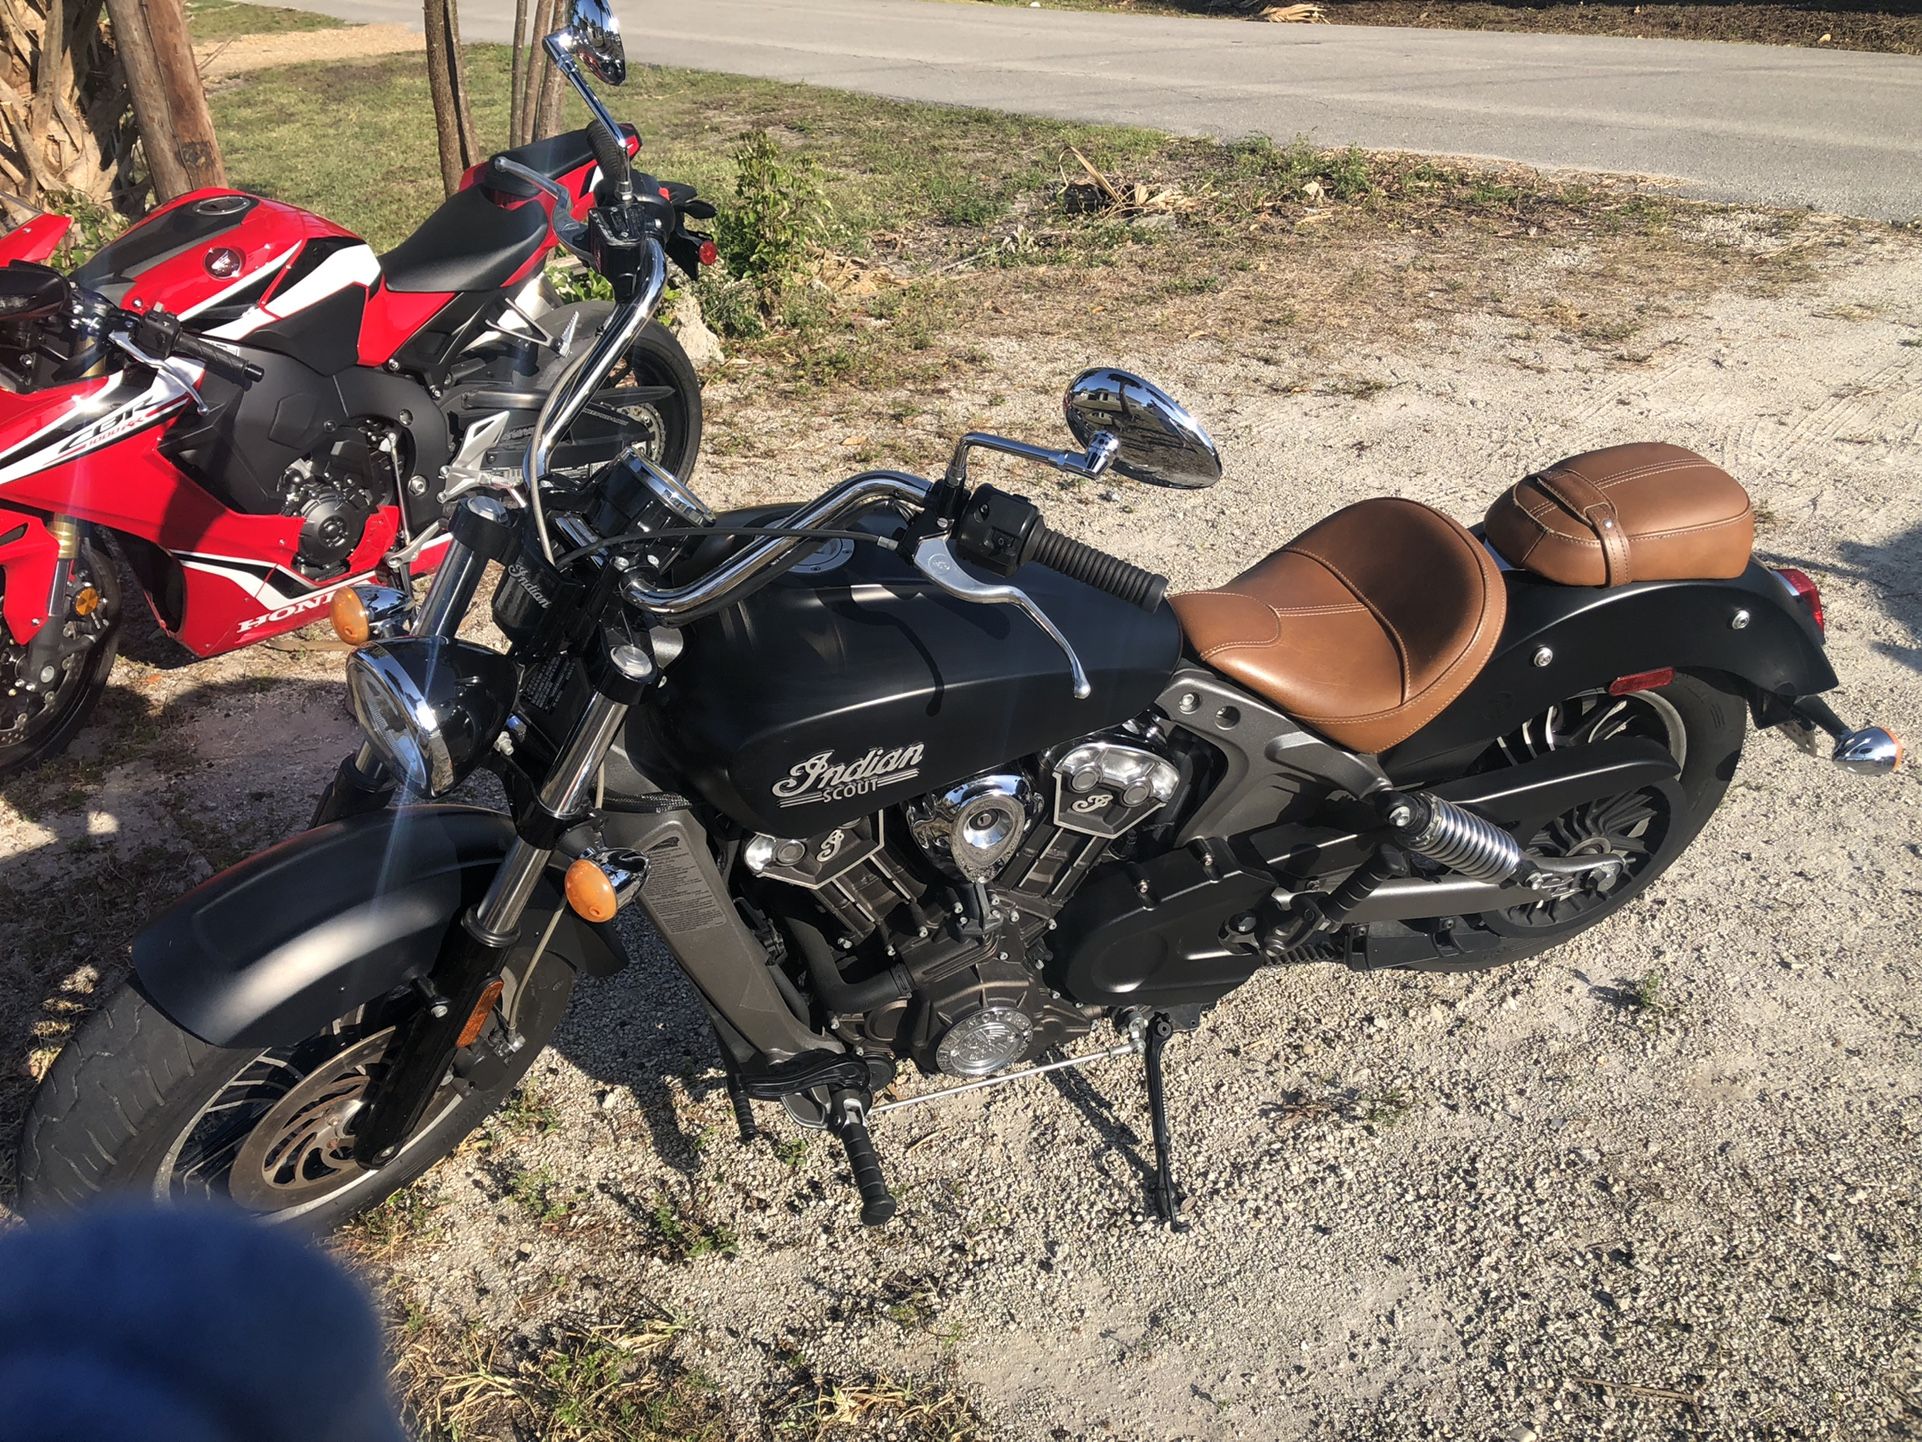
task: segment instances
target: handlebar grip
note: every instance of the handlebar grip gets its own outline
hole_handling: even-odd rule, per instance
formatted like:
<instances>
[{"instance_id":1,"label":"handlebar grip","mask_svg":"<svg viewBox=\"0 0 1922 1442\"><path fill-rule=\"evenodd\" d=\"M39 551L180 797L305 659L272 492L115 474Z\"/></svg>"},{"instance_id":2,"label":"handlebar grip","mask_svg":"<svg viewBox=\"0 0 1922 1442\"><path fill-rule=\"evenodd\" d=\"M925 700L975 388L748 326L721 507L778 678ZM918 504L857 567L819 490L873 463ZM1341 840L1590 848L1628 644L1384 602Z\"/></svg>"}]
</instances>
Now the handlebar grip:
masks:
<instances>
[{"instance_id":1,"label":"handlebar grip","mask_svg":"<svg viewBox=\"0 0 1922 1442\"><path fill-rule=\"evenodd\" d=\"M624 138L616 135L597 117L589 125L588 134L594 154L606 178L618 184L631 178L631 161Z\"/></svg>"},{"instance_id":2,"label":"handlebar grip","mask_svg":"<svg viewBox=\"0 0 1922 1442\"><path fill-rule=\"evenodd\" d=\"M266 373L262 367L246 360L223 347L203 342L189 333L182 332L173 341L173 351L200 363L209 371L242 387L265 378Z\"/></svg>"},{"instance_id":3,"label":"handlebar grip","mask_svg":"<svg viewBox=\"0 0 1922 1442\"><path fill-rule=\"evenodd\" d=\"M864 1122L850 1118L838 1123L835 1129L846 1150L855 1181L862 1197L861 1221L871 1227L884 1224L895 1215L898 1204L886 1183L870 1133Z\"/></svg>"},{"instance_id":4,"label":"handlebar grip","mask_svg":"<svg viewBox=\"0 0 1922 1442\"><path fill-rule=\"evenodd\" d=\"M1160 606L1170 584L1167 578L1135 566L1115 556L1042 526L1036 528L1027 559L1153 613Z\"/></svg>"}]
</instances>

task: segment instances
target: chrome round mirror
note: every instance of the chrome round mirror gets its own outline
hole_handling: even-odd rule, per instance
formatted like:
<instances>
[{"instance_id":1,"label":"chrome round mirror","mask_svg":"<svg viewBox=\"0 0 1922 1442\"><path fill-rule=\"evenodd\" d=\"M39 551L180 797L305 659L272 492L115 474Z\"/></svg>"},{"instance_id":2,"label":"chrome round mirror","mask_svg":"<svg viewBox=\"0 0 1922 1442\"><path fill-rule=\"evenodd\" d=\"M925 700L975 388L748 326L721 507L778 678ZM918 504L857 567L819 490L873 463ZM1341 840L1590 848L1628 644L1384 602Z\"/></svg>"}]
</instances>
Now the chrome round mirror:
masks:
<instances>
[{"instance_id":1,"label":"chrome round mirror","mask_svg":"<svg viewBox=\"0 0 1922 1442\"><path fill-rule=\"evenodd\" d=\"M1218 450L1204 428L1163 390L1139 376L1114 368L1095 368L1084 373L1071 384L1065 399L1066 419L1075 439L1084 447L1093 447L1097 435L1108 434L1117 444L1113 468L1130 478L1153 484L1194 489L1213 486L1223 474Z\"/></svg>"},{"instance_id":2,"label":"chrome round mirror","mask_svg":"<svg viewBox=\"0 0 1922 1442\"><path fill-rule=\"evenodd\" d=\"M617 86L623 84L626 76L626 63L619 23L606 0L571 0L566 28L574 55L596 78L607 84Z\"/></svg>"}]
</instances>

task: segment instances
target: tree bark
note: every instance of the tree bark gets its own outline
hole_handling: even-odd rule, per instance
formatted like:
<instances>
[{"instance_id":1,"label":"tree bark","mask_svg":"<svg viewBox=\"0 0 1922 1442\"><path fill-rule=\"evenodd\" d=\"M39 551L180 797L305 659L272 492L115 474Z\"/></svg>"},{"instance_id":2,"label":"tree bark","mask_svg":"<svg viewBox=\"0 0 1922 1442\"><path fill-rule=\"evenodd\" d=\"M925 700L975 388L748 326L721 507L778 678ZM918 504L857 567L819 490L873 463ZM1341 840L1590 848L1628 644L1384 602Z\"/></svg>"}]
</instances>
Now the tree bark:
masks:
<instances>
[{"instance_id":1,"label":"tree bark","mask_svg":"<svg viewBox=\"0 0 1922 1442\"><path fill-rule=\"evenodd\" d=\"M424 8L428 73L436 126L444 190L449 196L458 189L462 174L480 158L466 85L458 31L457 0L425 0Z\"/></svg>"},{"instance_id":2,"label":"tree bark","mask_svg":"<svg viewBox=\"0 0 1922 1442\"><path fill-rule=\"evenodd\" d=\"M511 42L509 147L518 145L524 102L524 81L528 62L527 43L528 0L516 0Z\"/></svg>"},{"instance_id":3,"label":"tree bark","mask_svg":"<svg viewBox=\"0 0 1922 1442\"><path fill-rule=\"evenodd\" d=\"M170 148L179 165L184 182L179 189L163 190L156 184L157 197L165 201L186 190L226 184L226 176L198 67L187 35L182 0L141 0L140 10L145 22L146 37L159 75L170 127L159 135L142 124L143 141L150 158L157 149Z\"/></svg>"},{"instance_id":4,"label":"tree bark","mask_svg":"<svg viewBox=\"0 0 1922 1442\"><path fill-rule=\"evenodd\" d=\"M130 173L135 131L127 112L127 89L123 67L101 19L103 0L9 0L0 6L0 187L37 203L70 204L73 195L99 206L118 204L132 208L137 201Z\"/></svg>"},{"instance_id":5,"label":"tree bark","mask_svg":"<svg viewBox=\"0 0 1922 1442\"><path fill-rule=\"evenodd\" d=\"M519 129L512 135L512 143L517 146L528 144L548 133L542 129L543 113L550 82L560 79L541 45L545 36L558 27L560 0L536 0L522 79L523 89Z\"/></svg>"}]
</instances>

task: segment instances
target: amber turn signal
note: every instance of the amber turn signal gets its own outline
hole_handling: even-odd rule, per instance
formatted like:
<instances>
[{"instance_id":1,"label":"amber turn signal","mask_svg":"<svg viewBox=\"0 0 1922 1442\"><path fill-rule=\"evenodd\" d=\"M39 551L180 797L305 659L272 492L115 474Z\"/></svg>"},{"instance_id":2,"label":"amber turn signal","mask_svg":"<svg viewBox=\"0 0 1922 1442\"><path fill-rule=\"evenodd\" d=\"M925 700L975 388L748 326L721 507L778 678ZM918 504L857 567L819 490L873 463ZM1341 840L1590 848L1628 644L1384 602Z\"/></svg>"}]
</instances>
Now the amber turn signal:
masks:
<instances>
[{"instance_id":1,"label":"amber turn signal","mask_svg":"<svg viewBox=\"0 0 1922 1442\"><path fill-rule=\"evenodd\" d=\"M337 637L346 644L357 648L368 643L372 636L372 622L365 604L354 587L348 586L336 592L330 606L330 622Z\"/></svg>"},{"instance_id":2,"label":"amber turn signal","mask_svg":"<svg viewBox=\"0 0 1922 1442\"><path fill-rule=\"evenodd\" d=\"M584 919L596 923L611 921L619 910L619 898L613 883L601 867L584 856L570 865L565 874L564 887L566 898L572 910Z\"/></svg>"}]
</instances>

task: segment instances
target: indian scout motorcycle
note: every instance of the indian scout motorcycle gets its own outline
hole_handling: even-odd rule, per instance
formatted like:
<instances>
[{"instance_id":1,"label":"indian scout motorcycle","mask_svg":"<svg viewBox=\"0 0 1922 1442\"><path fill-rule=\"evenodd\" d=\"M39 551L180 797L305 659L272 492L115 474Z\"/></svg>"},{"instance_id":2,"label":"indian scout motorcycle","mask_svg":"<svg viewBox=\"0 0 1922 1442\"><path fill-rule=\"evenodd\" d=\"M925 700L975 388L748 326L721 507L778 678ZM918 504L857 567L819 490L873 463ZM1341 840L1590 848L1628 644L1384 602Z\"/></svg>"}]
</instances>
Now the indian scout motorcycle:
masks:
<instances>
[{"instance_id":1,"label":"indian scout motorcycle","mask_svg":"<svg viewBox=\"0 0 1922 1442\"><path fill-rule=\"evenodd\" d=\"M233 190L199 190L159 208L66 277L44 265L70 222L40 215L0 240L0 775L57 752L81 726L109 680L123 615L116 551L167 633L198 657L222 653L319 620L340 588L375 578L400 589L443 557L452 502L472 490L520 488L528 435L561 370L609 320L608 302L560 303L543 264L556 245L583 256L638 137L616 125L582 78L575 56L598 68L605 11L588 3L545 46L595 108L593 125L494 156L397 248L379 257L354 234L297 207ZM701 435L699 379L665 327L637 331L551 462L565 471L600 466L631 445L674 474L689 474ZM663 186L673 216L662 243L689 274L715 257L711 244L684 225L715 214L688 186ZM624 67L594 69L619 84Z\"/></svg>"},{"instance_id":2,"label":"indian scout motorcycle","mask_svg":"<svg viewBox=\"0 0 1922 1442\"><path fill-rule=\"evenodd\" d=\"M1144 1057L1163 1215L1177 1212L1161 1069L1166 1042L1266 965L1463 970L1522 960L1601 922L1674 864L1724 798L1752 717L1862 773L1893 771L1900 747L1883 729L1850 730L1819 696L1834 687L1816 586L1751 560L1752 507L1736 480L1687 450L1648 443L1583 454L1529 476L1497 499L1477 532L1408 499L1369 499L1329 517L1219 589L1167 599L1165 580L1049 529L1028 500L969 479L973 453L999 451L1080 476L1206 486L1222 471L1211 439L1168 395L1124 371L1090 370L1066 394L1073 452L969 433L938 481L882 469L851 476L805 504L714 515L686 485L638 453L574 478L547 469L552 438L659 302L673 215L649 179L599 206L595 258L621 301L611 325L564 373L529 448L539 484L517 512L484 493L459 502L448 554L419 607L370 587L341 593L339 629L375 635L347 663L363 744L336 771L308 831L209 880L153 922L133 944L134 975L68 1042L33 1100L18 1165L23 1206L46 1212L119 1188L161 1199L214 1197L318 1228L368 1208L448 1153L511 1091L553 1034L577 980L628 964L616 918L638 906L700 994L737 1088L841 1139L870 1225L896 1210L868 1125L902 1063L970 1089L1093 1058L1048 1056L1105 1023ZM455 636L489 561L506 568L491 605L505 653ZM434 802L484 766L503 784L508 812Z\"/></svg>"}]
</instances>

